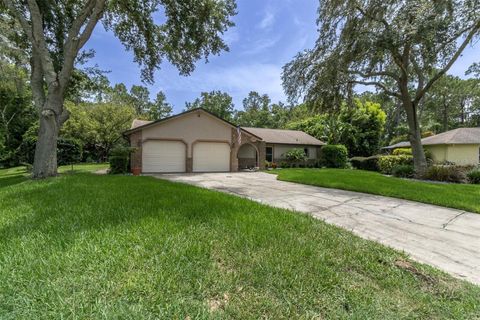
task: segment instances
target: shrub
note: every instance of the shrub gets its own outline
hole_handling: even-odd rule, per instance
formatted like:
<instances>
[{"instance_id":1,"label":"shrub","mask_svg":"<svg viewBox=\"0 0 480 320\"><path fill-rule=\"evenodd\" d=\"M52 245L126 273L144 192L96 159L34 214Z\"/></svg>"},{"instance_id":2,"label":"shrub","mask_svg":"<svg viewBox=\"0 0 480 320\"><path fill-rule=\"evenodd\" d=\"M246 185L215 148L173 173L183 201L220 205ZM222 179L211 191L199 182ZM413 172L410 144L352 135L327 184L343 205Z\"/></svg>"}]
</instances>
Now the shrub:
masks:
<instances>
[{"instance_id":1,"label":"shrub","mask_svg":"<svg viewBox=\"0 0 480 320\"><path fill-rule=\"evenodd\" d=\"M129 147L117 147L111 151L109 159L110 169L109 173L114 174L124 174L129 172L129 163L130 155L134 149Z\"/></svg>"},{"instance_id":2,"label":"shrub","mask_svg":"<svg viewBox=\"0 0 480 320\"><path fill-rule=\"evenodd\" d=\"M435 165L430 167L429 167L423 176L423 179L436 181L449 182L461 183L466 180L466 176L463 168L453 165Z\"/></svg>"},{"instance_id":3,"label":"shrub","mask_svg":"<svg viewBox=\"0 0 480 320\"><path fill-rule=\"evenodd\" d=\"M348 157L348 153L347 148L343 145L326 145L321 148L321 160L323 165L329 168L345 168L347 165Z\"/></svg>"},{"instance_id":4,"label":"shrub","mask_svg":"<svg viewBox=\"0 0 480 320\"><path fill-rule=\"evenodd\" d=\"M304 150L299 148L294 148L296 149L292 149L286 152L286 156L287 160L292 161L303 161L307 158Z\"/></svg>"},{"instance_id":5,"label":"shrub","mask_svg":"<svg viewBox=\"0 0 480 320\"><path fill-rule=\"evenodd\" d=\"M396 165L392 170L392 175L396 177L407 178L411 178L414 176L415 172L414 167L411 165Z\"/></svg>"},{"instance_id":6,"label":"shrub","mask_svg":"<svg viewBox=\"0 0 480 320\"><path fill-rule=\"evenodd\" d=\"M404 155L388 155L384 156L380 156L378 159L378 167L380 171L384 174L392 174L392 171L394 167L401 165L413 165L413 158L412 156Z\"/></svg>"},{"instance_id":7,"label":"shrub","mask_svg":"<svg viewBox=\"0 0 480 320\"><path fill-rule=\"evenodd\" d=\"M412 149L410 148L397 148L392 151L392 155L412 155Z\"/></svg>"},{"instance_id":8,"label":"shrub","mask_svg":"<svg viewBox=\"0 0 480 320\"><path fill-rule=\"evenodd\" d=\"M373 155L375 156L367 157L354 157L350 159L350 161L353 167L357 169L372 171L379 171L378 164L378 159L381 157L378 155Z\"/></svg>"},{"instance_id":9,"label":"shrub","mask_svg":"<svg viewBox=\"0 0 480 320\"><path fill-rule=\"evenodd\" d=\"M286 168L290 167L289 163L285 161L281 161L279 164L279 167L282 168Z\"/></svg>"},{"instance_id":10,"label":"shrub","mask_svg":"<svg viewBox=\"0 0 480 320\"><path fill-rule=\"evenodd\" d=\"M82 157L82 146L80 141L73 139L59 138L57 144L57 159L58 165L64 165L81 162Z\"/></svg>"},{"instance_id":11,"label":"shrub","mask_svg":"<svg viewBox=\"0 0 480 320\"><path fill-rule=\"evenodd\" d=\"M467 175L468 181L473 184L480 184L480 168L476 168L478 169L474 169L468 172Z\"/></svg>"}]
</instances>

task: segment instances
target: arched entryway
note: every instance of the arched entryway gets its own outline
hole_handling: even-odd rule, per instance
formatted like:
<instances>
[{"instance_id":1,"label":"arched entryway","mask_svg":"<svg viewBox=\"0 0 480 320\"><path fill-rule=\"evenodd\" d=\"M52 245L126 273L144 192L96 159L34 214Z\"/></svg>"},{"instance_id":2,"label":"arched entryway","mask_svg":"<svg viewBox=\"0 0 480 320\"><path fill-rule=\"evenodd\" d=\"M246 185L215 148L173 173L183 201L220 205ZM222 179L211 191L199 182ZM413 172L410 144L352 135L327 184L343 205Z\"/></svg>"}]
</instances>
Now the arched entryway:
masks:
<instances>
[{"instance_id":1,"label":"arched entryway","mask_svg":"<svg viewBox=\"0 0 480 320\"><path fill-rule=\"evenodd\" d=\"M259 167L258 158L258 151L256 147L252 144L248 143L244 143L246 144L241 145L237 153L238 165L238 169L240 170L247 169L251 169L257 167Z\"/></svg>"}]
</instances>

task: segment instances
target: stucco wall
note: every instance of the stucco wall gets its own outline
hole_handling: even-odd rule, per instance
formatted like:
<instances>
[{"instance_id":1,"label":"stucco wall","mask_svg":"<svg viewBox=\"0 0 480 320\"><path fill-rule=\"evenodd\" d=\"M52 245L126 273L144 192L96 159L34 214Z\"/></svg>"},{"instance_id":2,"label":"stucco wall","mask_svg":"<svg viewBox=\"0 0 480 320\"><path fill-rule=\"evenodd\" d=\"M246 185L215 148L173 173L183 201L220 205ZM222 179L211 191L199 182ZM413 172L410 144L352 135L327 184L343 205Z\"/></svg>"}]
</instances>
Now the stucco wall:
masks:
<instances>
[{"instance_id":1,"label":"stucco wall","mask_svg":"<svg viewBox=\"0 0 480 320\"><path fill-rule=\"evenodd\" d=\"M458 165L479 165L479 151L480 145L449 145L447 149L447 160L453 162Z\"/></svg>"},{"instance_id":2,"label":"stucco wall","mask_svg":"<svg viewBox=\"0 0 480 320\"><path fill-rule=\"evenodd\" d=\"M286 154L289 150L299 148L303 150L304 148L308 148L309 150L309 155L308 159L317 159L317 147L313 146L293 145L289 145L276 144L272 145L266 145L269 146L273 146L273 158L276 160L282 160L286 159Z\"/></svg>"},{"instance_id":3,"label":"stucco wall","mask_svg":"<svg viewBox=\"0 0 480 320\"><path fill-rule=\"evenodd\" d=\"M447 146L443 145L434 145L430 146L424 146L425 150L431 153L433 161L436 163L441 163L446 161L447 160L446 158Z\"/></svg>"},{"instance_id":4,"label":"stucco wall","mask_svg":"<svg viewBox=\"0 0 480 320\"><path fill-rule=\"evenodd\" d=\"M447 161L452 162L458 165L479 165L479 153L480 145L464 145L458 144L456 145L444 145L424 146L425 149L429 151L432 155L433 160L437 163L441 163Z\"/></svg>"},{"instance_id":5,"label":"stucco wall","mask_svg":"<svg viewBox=\"0 0 480 320\"><path fill-rule=\"evenodd\" d=\"M156 126L149 127L142 130L142 140L159 138L166 139L181 139L186 142L188 146L187 151L189 159L192 157L192 145L195 140L215 140L231 142L231 127L208 114L204 112L199 111L184 115L181 117L168 120L163 123Z\"/></svg>"}]
</instances>

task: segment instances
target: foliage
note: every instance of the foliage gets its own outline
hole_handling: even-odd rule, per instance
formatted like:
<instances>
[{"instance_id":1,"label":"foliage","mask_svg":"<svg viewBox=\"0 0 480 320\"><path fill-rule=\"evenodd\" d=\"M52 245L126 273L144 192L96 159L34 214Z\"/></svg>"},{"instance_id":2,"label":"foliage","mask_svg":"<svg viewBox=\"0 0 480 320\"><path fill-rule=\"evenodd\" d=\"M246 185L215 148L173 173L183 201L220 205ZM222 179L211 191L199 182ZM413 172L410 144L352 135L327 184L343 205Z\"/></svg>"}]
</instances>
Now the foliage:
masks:
<instances>
[{"instance_id":1,"label":"foliage","mask_svg":"<svg viewBox=\"0 0 480 320\"><path fill-rule=\"evenodd\" d=\"M85 158L88 156L99 161L105 161L110 151L115 145L119 143L123 132L129 128L135 116L135 112L132 107L125 105L115 105L111 103L83 103L79 105L68 103L67 107L71 112L71 118L64 124L60 136L80 141L85 151Z\"/></svg>"},{"instance_id":2,"label":"foliage","mask_svg":"<svg viewBox=\"0 0 480 320\"><path fill-rule=\"evenodd\" d=\"M428 180L446 182L460 183L465 182L466 176L463 168L455 165L434 165L429 167L422 177L423 179Z\"/></svg>"},{"instance_id":3,"label":"foliage","mask_svg":"<svg viewBox=\"0 0 480 320\"><path fill-rule=\"evenodd\" d=\"M413 165L396 165L392 170L392 175L396 177L405 178L410 178L414 177L415 173L415 171Z\"/></svg>"},{"instance_id":4,"label":"foliage","mask_svg":"<svg viewBox=\"0 0 480 320\"><path fill-rule=\"evenodd\" d=\"M378 159L382 156L376 155L368 157L354 157L350 159L350 162L354 168L363 170L374 171L379 171L378 163Z\"/></svg>"},{"instance_id":5,"label":"foliage","mask_svg":"<svg viewBox=\"0 0 480 320\"><path fill-rule=\"evenodd\" d=\"M295 130L301 130L317 138L330 144L342 144L347 147L350 156L369 156L375 153L379 149L386 117L379 104L374 103L367 101L363 102L357 98L353 105L343 104L338 112L334 113L312 116L299 120L291 122L286 127Z\"/></svg>"},{"instance_id":6,"label":"foliage","mask_svg":"<svg viewBox=\"0 0 480 320\"><path fill-rule=\"evenodd\" d=\"M304 161L308 158L307 157L304 150L300 148L295 148L286 152L285 157L286 155L287 160L291 161L292 162L297 162Z\"/></svg>"},{"instance_id":7,"label":"foliage","mask_svg":"<svg viewBox=\"0 0 480 320\"><path fill-rule=\"evenodd\" d=\"M380 156L378 160L378 166L380 171L384 174L392 174L394 168L401 165L413 165L413 157L408 155L387 155L383 156Z\"/></svg>"},{"instance_id":8,"label":"foliage","mask_svg":"<svg viewBox=\"0 0 480 320\"><path fill-rule=\"evenodd\" d=\"M348 158L348 153L347 148L343 145L324 145L320 150L320 158L323 166L330 168L344 168L347 166Z\"/></svg>"},{"instance_id":9,"label":"foliage","mask_svg":"<svg viewBox=\"0 0 480 320\"><path fill-rule=\"evenodd\" d=\"M412 156L412 149L410 148L397 148L392 151L392 155L405 155Z\"/></svg>"},{"instance_id":10,"label":"foliage","mask_svg":"<svg viewBox=\"0 0 480 320\"><path fill-rule=\"evenodd\" d=\"M352 106L344 105L340 113L340 121L347 124L346 128L337 134L341 134L340 143L347 147L350 156L369 156L377 152L380 147L385 124L386 114L381 108L379 104L368 101L363 102L357 98Z\"/></svg>"},{"instance_id":11,"label":"foliage","mask_svg":"<svg viewBox=\"0 0 480 320\"><path fill-rule=\"evenodd\" d=\"M404 134L395 136L390 140L389 144L396 144L396 143L408 141L408 133L406 133ZM424 131L421 133L421 137L424 138L429 137L435 135L435 133L431 131Z\"/></svg>"},{"instance_id":12,"label":"foliage","mask_svg":"<svg viewBox=\"0 0 480 320\"><path fill-rule=\"evenodd\" d=\"M198 108L202 108L218 116L219 117L228 121L233 121L234 107L232 97L226 93L219 91L214 91L210 92L202 92L200 98L196 98L193 102L186 102L186 110L190 110Z\"/></svg>"},{"instance_id":13,"label":"foliage","mask_svg":"<svg viewBox=\"0 0 480 320\"><path fill-rule=\"evenodd\" d=\"M80 141L73 139L60 138L57 144L57 157L58 165L64 165L81 162L82 158L82 145Z\"/></svg>"},{"instance_id":14,"label":"foliage","mask_svg":"<svg viewBox=\"0 0 480 320\"><path fill-rule=\"evenodd\" d=\"M469 183L476 184L480 184L480 169L477 168L472 170L467 173L467 176Z\"/></svg>"},{"instance_id":15,"label":"foliage","mask_svg":"<svg viewBox=\"0 0 480 320\"><path fill-rule=\"evenodd\" d=\"M172 105L167 102L165 94L161 91L159 92L158 92L155 100L151 105L148 112L148 116L149 120L157 120L165 118L171 115L172 111L173 110Z\"/></svg>"},{"instance_id":16,"label":"foliage","mask_svg":"<svg viewBox=\"0 0 480 320\"><path fill-rule=\"evenodd\" d=\"M480 17L475 13L480 11L480 1L460 0L447 0L440 3L427 0L410 1L356 0L326 0L320 2L317 22L319 31L317 40L313 49L303 51L284 67L282 78L285 91L290 100L297 100L302 97L311 101L319 101L324 107L338 109L344 97L350 97L355 85L373 86L384 94L396 98L406 113L416 170L423 172L428 164L422 151L417 107L432 87L451 67L469 44L472 44L480 33Z\"/></svg>"},{"instance_id":17,"label":"foliage","mask_svg":"<svg viewBox=\"0 0 480 320\"><path fill-rule=\"evenodd\" d=\"M120 146L113 149L110 153L109 160L110 167L109 174L123 174L128 173L130 156L134 150L129 147L122 147Z\"/></svg>"},{"instance_id":18,"label":"foliage","mask_svg":"<svg viewBox=\"0 0 480 320\"><path fill-rule=\"evenodd\" d=\"M279 180L318 186L367 193L404 199L464 210L472 212L480 213L480 189L478 185L456 184L444 184L413 180L400 179L375 172L359 170L339 169L306 170L296 169L288 169L286 170L278 170L274 172Z\"/></svg>"},{"instance_id":19,"label":"foliage","mask_svg":"<svg viewBox=\"0 0 480 320\"><path fill-rule=\"evenodd\" d=\"M271 104L271 99L265 94L261 95L257 92L251 91L245 99L243 99L243 110L235 113L234 122L241 126L249 127L272 128L283 128L287 122L290 116L290 109L283 104L284 103Z\"/></svg>"}]
</instances>

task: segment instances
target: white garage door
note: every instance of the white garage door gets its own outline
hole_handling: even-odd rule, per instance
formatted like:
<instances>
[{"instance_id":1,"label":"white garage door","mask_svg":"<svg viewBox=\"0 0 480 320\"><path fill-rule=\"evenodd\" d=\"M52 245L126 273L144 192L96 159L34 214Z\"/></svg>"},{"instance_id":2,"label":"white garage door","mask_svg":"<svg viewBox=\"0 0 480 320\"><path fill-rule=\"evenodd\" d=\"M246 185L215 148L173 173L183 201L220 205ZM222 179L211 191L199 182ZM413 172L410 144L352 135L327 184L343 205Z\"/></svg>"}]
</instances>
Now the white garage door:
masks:
<instances>
[{"instance_id":1,"label":"white garage door","mask_svg":"<svg viewBox=\"0 0 480 320\"><path fill-rule=\"evenodd\" d=\"M230 147L228 143L201 142L197 142L199 143L194 144L193 153L193 172L225 172L230 171Z\"/></svg>"},{"instance_id":2,"label":"white garage door","mask_svg":"<svg viewBox=\"0 0 480 320\"><path fill-rule=\"evenodd\" d=\"M151 140L143 143L142 148L142 170L144 173L177 172L186 172L186 147L184 143L177 141L159 141Z\"/></svg>"}]
</instances>

